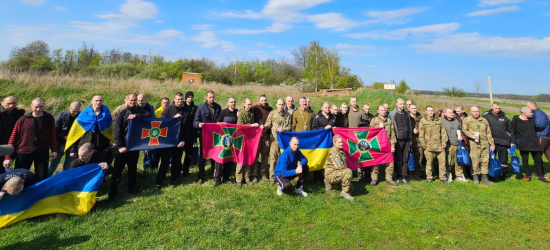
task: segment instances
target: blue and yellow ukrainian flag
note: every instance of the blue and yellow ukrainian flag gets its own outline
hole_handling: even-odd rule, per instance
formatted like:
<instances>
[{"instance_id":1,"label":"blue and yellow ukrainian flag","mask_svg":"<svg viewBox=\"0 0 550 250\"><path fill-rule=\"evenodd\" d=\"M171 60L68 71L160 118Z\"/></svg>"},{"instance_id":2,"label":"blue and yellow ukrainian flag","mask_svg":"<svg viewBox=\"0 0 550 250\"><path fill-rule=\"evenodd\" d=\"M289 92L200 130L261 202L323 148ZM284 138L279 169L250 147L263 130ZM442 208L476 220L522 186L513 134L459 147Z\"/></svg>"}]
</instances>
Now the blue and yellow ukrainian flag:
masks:
<instances>
[{"instance_id":1,"label":"blue and yellow ukrainian flag","mask_svg":"<svg viewBox=\"0 0 550 250\"><path fill-rule=\"evenodd\" d=\"M288 147L292 137L297 137L299 141L299 149L306 158L307 158L310 171L320 170L324 169L327 156L333 144L332 141L332 131L329 129L321 129L323 130L318 130L299 132L289 132L277 133L278 141L280 146L281 152Z\"/></svg>"},{"instance_id":2,"label":"blue and yellow ukrainian flag","mask_svg":"<svg viewBox=\"0 0 550 250\"><path fill-rule=\"evenodd\" d=\"M67 136L67 139L65 147L65 151L73 145L77 141L87 132L90 131L95 132L96 127L100 130L101 134L107 138L112 143L114 140L112 136L112 128L113 120L109 109L106 105L102 105L102 113L96 116L94 113L92 106L89 106L78 115L69 132Z\"/></svg>"},{"instance_id":3,"label":"blue and yellow ukrainian flag","mask_svg":"<svg viewBox=\"0 0 550 250\"><path fill-rule=\"evenodd\" d=\"M10 195L6 193L0 203L0 229L26 219L42 215L60 213L79 215L83 215L89 212L94 205L96 200L96 195L99 188L103 181L105 172L98 164L91 164L62 172L24 189L19 195Z\"/></svg>"}]
</instances>

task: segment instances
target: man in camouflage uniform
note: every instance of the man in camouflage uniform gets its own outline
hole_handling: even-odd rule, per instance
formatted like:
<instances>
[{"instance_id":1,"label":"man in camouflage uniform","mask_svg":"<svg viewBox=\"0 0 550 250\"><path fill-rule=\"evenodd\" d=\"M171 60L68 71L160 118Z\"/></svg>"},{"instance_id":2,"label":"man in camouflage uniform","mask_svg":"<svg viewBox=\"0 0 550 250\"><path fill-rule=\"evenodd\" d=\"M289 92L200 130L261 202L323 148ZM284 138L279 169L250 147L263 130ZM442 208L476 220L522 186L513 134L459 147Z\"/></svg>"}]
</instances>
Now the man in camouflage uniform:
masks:
<instances>
[{"instance_id":1,"label":"man in camouflage uniform","mask_svg":"<svg viewBox=\"0 0 550 250\"><path fill-rule=\"evenodd\" d=\"M387 109L382 105L378 107L378 115L371 120L370 127L380 127L385 128L388 138L390 142L392 155L395 151L394 145L397 141L395 135L393 125L391 121L387 116ZM374 166L372 167L371 176L372 181L371 181L370 185L373 186L377 185L378 181L379 167L385 165L386 183L393 186L398 186L392 179L393 178L394 166L393 162L391 163Z\"/></svg>"},{"instance_id":2,"label":"man in camouflage uniform","mask_svg":"<svg viewBox=\"0 0 550 250\"><path fill-rule=\"evenodd\" d=\"M284 103L283 99L278 99L276 104L277 110L271 111L264 125L264 130L268 130L271 129L270 144L271 142L269 158L270 160L269 176L271 185L275 184L274 170L277 163L278 158L280 154L280 149L279 144L277 138L277 132L282 133L280 132L291 131L291 115L285 110Z\"/></svg>"},{"instance_id":3,"label":"man in camouflage uniform","mask_svg":"<svg viewBox=\"0 0 550 250\"><path fill-rule=\"evenodd\" d=\"M292 129L294 132L309 131L312 129L312 125L313 119L315 115L314 115L313 111L309 110L307 105L307 101L306 97L301 96L299 100L300 104L300 109L299 109L295 111L294 112L292 116Z\"/></svg>"},{"instance_id":4,"label":"man in camouflage uniform","mask_svg":"<svg viewBox=\"0 0 550 250\"><path fill-rule=\"evenodd\" d=\"M455 114L451 108L445 108L444 111L445 117L441 121L446 130L449 140L447 143L446 152L447 161L448 179L452 178L451 174L453 165L454 165L456 181L463 182L468 182L468 180L464 177L462 165L458 164L456 157L460 139L461 141L461 136L457 135L457 132L462 130L460 122L455 118Z\"/></svg>"},{"instance_id":5,"label":"man in camouflage uniform","mask_svg":"<svg viewBox=\"0 0 550 250\"><path fill-rule=\"evenodd\" d=\"M446 131L438 117L434 115L434 110L432 106L427 106L426 111L426 115L420 120L419 127L419 143L424 149L424 154L427 160L426 168L427 182L433 182L432 169L433 167L432 162L435 155L437 157L439 165L439 177L442 182L449 183L451 182L447 179L445 150L447 145L448 137Z\"/></svg>"},{"instance_id":6,"label":"man in camouflage uniform","mask_svg":"<svg viewBox=\"0 0 550 250\"><path fill-rule=\"evenodd\" d=\"M254 114L251 108L252 106L252 102L248 97L244 101L244 108L239 111L237 123L239 125L249 125L254 127L258 127L260 125L257 123L255 123L255 119ZM251 178L254 178L257 183L257 178L253 174L252 170L252 166L248 165L244 166L240 164L237 164L235 176L236 176L236 185L240 187L242 184L243 174L247 185L252 185L256 182L251 181ZM262 128L264 127L260 126Z\"/></svg>"},{"instance_id":7,"label":"man in camouflage uniform","mask_svg":"<svg viewBox=\"0 0 550 250\"><path fill-rule=\"evenodd\" d=\"M269 165L268 161L270 140L270 129L264 129L260 138L260 142L257 153L256 160L257 166L253 166L253 174L256 178L252 181L257 183L257 179L261 176L262 181L268 181ZM254 121L260 125L264 125L270 112L274 110L268 103L266 95L261 94L259 98L259 104L252 107L252 110L256 120Z\"/></svg>"},{"instance_id":8,"label":"man in camouflage uniform","mask_svg":"<svg viewBox=\"0 0 550 250\"><path fill-rule=\"evenodd\" d=\"M425 171L423 171L423 167L421 163L424 156L424 149L419 143L419 124L422 117L420 113L419 113L415 104L410 104L408 107L410 117L411 127L413 128L412 143L412 148L415 160L415 170L412 174L413 178L418 181L422 180L422 176ZM409 102L410 100L406 101Z\"/></svg>"},{"instance_id":9,"label":"man in camouflage uniform","mask_svg":"<svg viewBox=\"0 0 550 250\"><path fill-rule=\"evenodd\" d=\"M340 196L348 200L355 200L350 194L354 187L350 184L353 177L352 171L347 167L346 155L343 149L343 139L339 135L333 136L333 146L330 151L328 155L326 160L325 177L324 181L325 187L327 191L331 190L333 185L341 184L342 190Z\"/></svg>"},{"instance_id":10,"label":"man in camouflage uniform","mask_svg":"<svg viewBox=\"0 0 550 250\"><path fill-rule=\"evenodd\" d=\"M495 146L489 125L486 119L480 116L480 112L478 107L472 106L470 110L471 116L464 118L462 126L464 134L470 139L470 156L472 161L473 179L475 184L479 184L479 176L481 173L481 181L488 185L493 185L493 183L489 181L488 176L489 150L494 151ZM481 168L479 165L481 162Z\"/></svg>"}]
</instances>

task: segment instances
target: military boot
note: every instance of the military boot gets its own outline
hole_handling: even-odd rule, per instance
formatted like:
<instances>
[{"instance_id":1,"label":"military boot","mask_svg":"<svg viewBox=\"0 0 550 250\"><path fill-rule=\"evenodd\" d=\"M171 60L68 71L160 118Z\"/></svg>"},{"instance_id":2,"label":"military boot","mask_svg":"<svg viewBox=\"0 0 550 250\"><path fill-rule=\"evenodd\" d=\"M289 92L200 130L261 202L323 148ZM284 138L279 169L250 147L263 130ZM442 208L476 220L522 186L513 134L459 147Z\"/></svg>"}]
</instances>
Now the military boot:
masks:
<instances>
[{"instance_id":1,"label":"military boot","mask_svg":"<svg viewBox=\"0 0 550 250\"><path fill-rule=\"evenodd\" d=\"M479 175L475 175L474 173L473 178L474 185L475 184L479 184L480 183L479 179Z\"/></svg>"},{"instance_id":2,"label":"military boot","mask_svg":"<svg viewBox=\"0 0 550 250\"><path fill-rule=\"evenodd\" d=\"M485 174L483 174L482 177L482 182L490 186L493 186L494 185L493 182L489 181L488 176Z\"/></svg>"}]
</instances>

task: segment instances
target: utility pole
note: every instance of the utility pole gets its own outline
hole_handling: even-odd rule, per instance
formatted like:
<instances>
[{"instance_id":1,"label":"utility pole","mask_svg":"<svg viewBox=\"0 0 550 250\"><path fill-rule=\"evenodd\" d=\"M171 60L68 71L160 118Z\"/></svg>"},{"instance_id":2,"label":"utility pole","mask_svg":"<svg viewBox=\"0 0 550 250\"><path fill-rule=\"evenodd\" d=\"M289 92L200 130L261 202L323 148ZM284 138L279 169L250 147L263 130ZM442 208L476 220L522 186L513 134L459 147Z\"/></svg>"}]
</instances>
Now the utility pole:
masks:
<instances>
[{"instance_id":1,"label":"utility pole","mask_svg":"<svg viewBox=\"0 0 550 250\"><path fill-rule=\"evenodd\" d=\"M489 86L490 102L492 106L493 103L493 98L492 94L491 79L489 75L487 78L488 86Z\"/></svg>"}]
</instances>

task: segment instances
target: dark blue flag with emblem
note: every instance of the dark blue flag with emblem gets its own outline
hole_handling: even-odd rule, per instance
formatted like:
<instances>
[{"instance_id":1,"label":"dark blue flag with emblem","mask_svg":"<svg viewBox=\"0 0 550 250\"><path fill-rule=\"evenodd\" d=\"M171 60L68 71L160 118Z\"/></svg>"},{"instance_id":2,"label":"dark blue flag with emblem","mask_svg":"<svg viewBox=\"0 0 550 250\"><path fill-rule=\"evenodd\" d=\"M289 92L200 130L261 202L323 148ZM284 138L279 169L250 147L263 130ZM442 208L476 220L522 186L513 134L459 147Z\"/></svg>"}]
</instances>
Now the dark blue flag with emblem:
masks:
<instances>
[{"instance_id":1,"label":"dark blue flag with emblem","mask_svg":"<svg viewBox=\"0 0 550 250\"><path fill-rule=\"evenodd\" d=\"M128 151L145 150L173 147L177 146L179 142L179 132L181 121L180 119L170 118L141 118L137 119L129 120L126 146Z\"/></svg>"}]
</instances>

